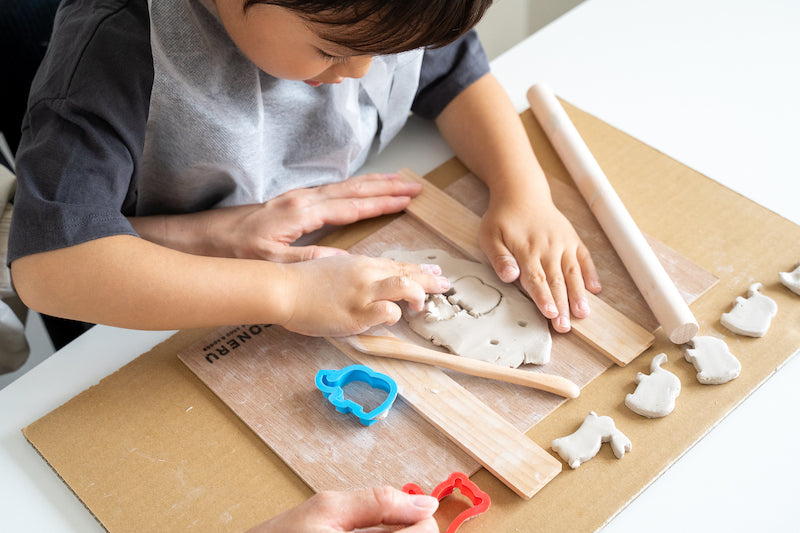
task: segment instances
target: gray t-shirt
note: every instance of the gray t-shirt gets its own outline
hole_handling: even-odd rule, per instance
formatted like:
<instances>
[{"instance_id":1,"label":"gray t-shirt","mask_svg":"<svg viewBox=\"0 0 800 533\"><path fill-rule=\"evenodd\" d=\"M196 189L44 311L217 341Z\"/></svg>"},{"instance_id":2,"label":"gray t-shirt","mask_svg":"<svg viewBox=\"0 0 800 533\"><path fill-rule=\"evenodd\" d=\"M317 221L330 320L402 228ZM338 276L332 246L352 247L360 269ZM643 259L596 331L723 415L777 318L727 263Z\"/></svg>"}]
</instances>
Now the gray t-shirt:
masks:
<instances>
[{"instance_id":1,"label":"gray t-shirt","mask_svg":"<svg viewBox=\"0 0 800 533\"><path fill-rule=\"evenodd\" d=\"M355 173L371 150L382 149L404 124L409 110L433 119L461 90L488 72L488 62L473 31L446 47L376 58L365 79L315 88L265 75L239 53L218 22L210 2L194 0L155 3L152 13L146 0L65 0L59 10L50 47L33 84L17 160L18 185L8 260L116 234L136 235L125 216L189 212L221 206L264 201L285 191L344 179ZM205 60L194 65L191 58Z\"/></svg>"}]
</instances>

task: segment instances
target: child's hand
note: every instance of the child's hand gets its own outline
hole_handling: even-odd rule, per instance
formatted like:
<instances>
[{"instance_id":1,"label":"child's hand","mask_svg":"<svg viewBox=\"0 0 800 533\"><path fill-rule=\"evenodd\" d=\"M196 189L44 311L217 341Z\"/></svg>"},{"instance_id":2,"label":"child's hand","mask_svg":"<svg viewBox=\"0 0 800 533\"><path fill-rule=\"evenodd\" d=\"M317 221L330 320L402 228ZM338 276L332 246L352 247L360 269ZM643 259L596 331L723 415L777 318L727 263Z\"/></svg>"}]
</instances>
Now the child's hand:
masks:
<instances>
[{"instance_id":1,"label":"child's hand","mask_svg":"<svg viewBox=\"0 0 800 533\"><path fill-rule=\"evenodd\" d=\"M345 492L321 492L299 505L251 529L247 533L279 533L290 532L297 533L344 532L385 525L404 525L409 527L399 530L390 530L408 533L437 533L439 529L433 515L438 506L436 498L423 495L409 495L391 487L379 488ZM390 531L381 528L380 531Z\"/></svg>"},{"instance_id":2,"label":"child's hand","mask_svg":"<svg viewBox=\"0 0 800 533\"><path fill-rule=\"evenodd\" d=\"M422 265L397 262L384 258L374 258L352 255L340 255L285 265L288 287L294 288L286 294L286 320L280 323L287 329L310 336L343 336L361 333L373 326L381 324L393 325L401 318L401 309L395 302L405 300L413 310L422 311L426 293L441 293L449 289L449 281L440 275L442 270L436 265Z\"/></svg>"},{"instance_id":3,"label":"child's hand","mask_svg":"<svg viewBox=\"0 0 800 533\"><path fill-rule=\"evenodd\" d=\"M293 262L346 253L339 249L319 246L291 246L297 239L326 225L346 225L360 220L402 211L421 190L421 186L413 182L407 182L398 174L369 174L351 178L342 182L312 188L292 190L260 205L233 209L240 209L238 216L222 223L214 232L216 241L224 243L231 251L218 254L234 257L263 259L279 262Z\"/></svg>"},{"instance_id":4,"label":"child's hand","mask_svg":"<svg viewBox=\"0 0 800 533\"><path fill-rule=\"evenodd\" d=\"M544 316L552 321L554 329L559 332L567 332L570 328L570 309L575 317L582 318L590 314L585 289L597 294L601 288L599 278L589 252L570 223L548 199L532 200L521 195L507 200L493 199L481 222L480 243L497 274L504 282L512 282L519 278L524 289L532 298Z\"/></svg>"}]
</instances>

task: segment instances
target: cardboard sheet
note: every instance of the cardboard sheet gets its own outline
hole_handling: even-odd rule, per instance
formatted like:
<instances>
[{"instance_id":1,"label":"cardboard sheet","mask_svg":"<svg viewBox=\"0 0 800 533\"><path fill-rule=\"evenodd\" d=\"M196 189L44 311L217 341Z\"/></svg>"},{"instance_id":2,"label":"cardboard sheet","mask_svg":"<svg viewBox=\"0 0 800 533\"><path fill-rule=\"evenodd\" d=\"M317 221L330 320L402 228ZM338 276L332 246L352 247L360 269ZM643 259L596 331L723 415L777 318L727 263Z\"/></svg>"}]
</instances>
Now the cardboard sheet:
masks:
<instances>
[{"instance_id":1,"label":"cardboard sheet","mask_svg":"<svg viewBox=\"0 0 800 533\"><path fill-rule=\"evenodd\" d=\"M496 381L449 373L449 378L433 367L412 365L415 369L413 378L400 383L410 364L356 354L359 362L397 379L403 403L414 407L414 411L391 412L386 421L365 430L345 416L337 416L314 388L314 376L321 367L339 369L353 362L320 340L292 334L278 327L251 339L248 334L237 340L244 328L223 327L177 356L297 473L314 491L357 488L373 483L401 486L412 479L428 492L455 470L471 475L482 465L501 479L523 481L522 486L509 485L527 498L558 473L548 455L532 449L530 440L518 437L562 403L562 397ZM601 295L618 315L609 318L594 307L592 317L602 329L614 331L612 319L647 325L648 345L636 348L636 354L650 346L657 323L579 193L562 182L552 179L551 191L562 212L575 224L594 257L598 270L603 273L604 289ZM350 251L376 257L391 249L440 249L454 256L464 257L449 241L447 228L439 234L408 212L352 246ZM524 365L523 370L564 376L583 388L613 363L574 333L563 335L554 334L550 363L543 365ZM435 196L436 216L459 212L457 228L477 226L488 202L488 188L470 173L444 189L461 199L461 203L447 193ZM717 281L710 273L658 242L658 254L689 303ZM411 342L435 349L402 321L390 328L392 334ZM430 419L444 424L433 436L450 435L454 429L462 439L421 439L431 433ZM468 249L479 250L477 228L464 239ZM475 438L495 424L490 438ZM394 454L397 448L407 452L418 447L424 449L411 454ZM371 468L363 469L365 457L370 457ZM444 393L453 389L464 389L455 396ZM620 338L621 351L630 348ZM225 357L215 357L221 345ZM432 387L438 392L432 396L426 391ZM428 381L437 385L416 387ZM483 457L480 465L472 458ZM473 213L463 203L473 205Z\"/></svg>"},{"instance_id":2,"label":"cardboard sheet","mask_svg":"<svg viewBox=\"0 0 800 533\"><path fill-rule=\"evenodd\" d=\"M724 337L743 365L741 377L720 387L697 384L693 366L682 360L682 351L659 334L653 347L626 368L613 366L583 389L581 397L563 404L526 433L545 449L553 439L573 432L590 409L612 417L633 442L633 451L618 461L605 445L597 457L573 471L567 468L529 501L522 500L483 469L472 477L493 499L491 512L463 525L463 530L522 531L593 531L606 522L779 367L800 345L800 299L777 282L777 273L796 266L800 227L776 215L579 110L567 105L566 109L640 228L717 276L721 281L691 306L700 323L701 333ZM175 354L210 331L181 332L25 429L26 437L103 524L112 531L195 530L241 531L308 498L312 491L176 358ZM644 419L624 408L624 395L633 391L636 372L647 371L651 358L662 351L669 355L669 369L681 379L683 390L674 413L660 420ZM778 303L779 312L766 336L760 340L735 336L719 325L719 318L754 280L764 283L764 292ZM531 114L522 115L538 156L549 176L569 184L569 178ZM457 161L450 161L427 176L439 185L451 183L466 172ZM378 223L358 224L339 245L346 248L374 230Z\"/></svg>"}]
</instances>

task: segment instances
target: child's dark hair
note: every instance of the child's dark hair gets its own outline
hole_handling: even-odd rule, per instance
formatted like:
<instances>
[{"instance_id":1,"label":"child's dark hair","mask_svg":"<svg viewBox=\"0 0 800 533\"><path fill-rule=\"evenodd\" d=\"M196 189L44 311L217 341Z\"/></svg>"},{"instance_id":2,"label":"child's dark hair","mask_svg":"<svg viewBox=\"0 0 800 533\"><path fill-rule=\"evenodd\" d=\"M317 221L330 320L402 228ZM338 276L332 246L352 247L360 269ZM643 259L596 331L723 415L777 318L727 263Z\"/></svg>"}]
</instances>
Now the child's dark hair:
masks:
<instances>
[{"instance_id":1,"label":"child's dark hair","mask_svg":"<svg viewBox=\"0 0 800 533\"><path fill-rule=\"evenodd\" d=\"M319 34L322 38L363 54L384 54L401 52L424 46L436 47L443 46L455 40L477 24L493 0L244 0L245 11L256 4L268 4L290 9L310 22L331 28L330 34ZM347 32L337 31L337 26L348 25Z\"/></svg>"}]
</instances>

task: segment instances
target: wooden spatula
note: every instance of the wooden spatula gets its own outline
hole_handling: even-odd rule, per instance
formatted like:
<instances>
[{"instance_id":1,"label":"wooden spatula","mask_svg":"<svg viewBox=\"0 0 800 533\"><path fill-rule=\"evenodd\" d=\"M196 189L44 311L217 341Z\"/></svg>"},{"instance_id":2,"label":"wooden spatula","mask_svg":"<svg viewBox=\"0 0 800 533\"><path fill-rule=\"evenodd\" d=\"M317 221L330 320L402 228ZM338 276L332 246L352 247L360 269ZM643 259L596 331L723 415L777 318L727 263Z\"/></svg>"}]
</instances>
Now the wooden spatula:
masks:
<instances>
[{"instance_id":1,"label":"wooden spatula","mask_svg":"<svg viewBox=\"0 0 800 533\"><path fill-rule=\"evenodd\" d=\"M549 392L568 398L577 398L581 390L575 383L561 376L502 367L486 362L444 353L416 345L391 336L357 335L341 339L360 351L371 355L432 365L457 371L470 375L512 383Z\"/></svg>"}]
</instances>

